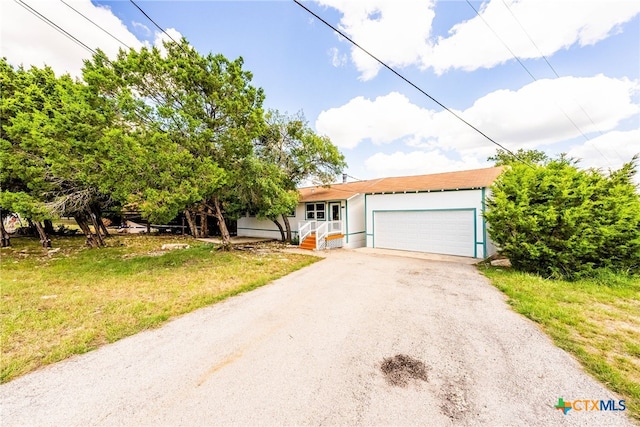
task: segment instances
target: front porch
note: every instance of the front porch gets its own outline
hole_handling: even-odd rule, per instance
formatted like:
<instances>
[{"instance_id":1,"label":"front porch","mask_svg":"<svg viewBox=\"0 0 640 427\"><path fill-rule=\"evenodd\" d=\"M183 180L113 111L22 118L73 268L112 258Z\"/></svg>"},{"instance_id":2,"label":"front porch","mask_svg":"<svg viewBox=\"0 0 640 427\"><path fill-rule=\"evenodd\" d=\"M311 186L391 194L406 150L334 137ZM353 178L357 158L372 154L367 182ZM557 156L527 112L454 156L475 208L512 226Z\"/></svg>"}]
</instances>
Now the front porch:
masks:
<instances>
[{"instance_id":1,"label":"front porch","mask_svg":"<svg viewBox=\"0 0 640 427\"><path fill-rule=\"evenodd\" d=\"M344 225L342 220L332 221L322 221L312 220L299 222L299 246L301 249L314 250L322 250L326 249L339 248L344 245Z\"/></svg>"}]
</instances>

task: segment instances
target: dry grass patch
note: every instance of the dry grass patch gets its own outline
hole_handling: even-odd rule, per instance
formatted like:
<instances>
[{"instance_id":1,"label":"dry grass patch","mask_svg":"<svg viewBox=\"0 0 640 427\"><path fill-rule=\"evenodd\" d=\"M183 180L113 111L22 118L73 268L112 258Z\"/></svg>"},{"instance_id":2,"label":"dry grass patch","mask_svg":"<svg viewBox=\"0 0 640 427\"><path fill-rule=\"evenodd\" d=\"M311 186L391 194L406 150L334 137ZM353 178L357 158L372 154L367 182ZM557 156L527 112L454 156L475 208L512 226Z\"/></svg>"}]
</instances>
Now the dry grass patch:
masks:
<instances>
[{"instance_id":1,"label":"dry grass patch","mask_svg":"<svg viewBox=\"0 0 640 427\"><path fill-rule=\"evenodd\" d=\"M51 256L30 239L12 239L13 247L1 250L2 274L0 281L2 304L0 311L2 350L0 381L5 382L25 373L76 354L80 354L148 328L156 327L171 318L260 286L316 261L315 257L269 250L260 253L238 252L218 252L213 245L187 240L192 248L156 254L163 243L185 242L179 237L128 236L109 239L107 248L90 250L82 247L83 238L62 238L53 243L62 249Z\"/></svg>"}]
</instances>

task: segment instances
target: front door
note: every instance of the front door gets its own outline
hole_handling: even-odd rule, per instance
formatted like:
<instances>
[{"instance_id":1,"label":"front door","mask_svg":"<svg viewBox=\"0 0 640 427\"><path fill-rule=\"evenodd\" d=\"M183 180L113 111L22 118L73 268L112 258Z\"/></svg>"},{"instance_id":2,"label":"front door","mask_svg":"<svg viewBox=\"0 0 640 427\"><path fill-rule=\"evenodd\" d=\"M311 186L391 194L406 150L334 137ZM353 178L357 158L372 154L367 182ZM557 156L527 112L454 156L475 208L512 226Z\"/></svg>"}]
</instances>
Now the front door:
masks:
<instances>
[{"instance_id":1,"label":"front door","mask_svg":"<svg viewBox=\"0 0 640 427\"><path fill-rule=\"evenodd\" d=\"M329 203L329 221L341 221L341 205L338 201L333 203ZM341 233L341 223L334 223L336 222L330 224L328 231L331 234Z\"/></svg>"},{"instance_id":2,"label":"front door","mask_svg":"<svg viewBox=\"0 0 640 427\"><path fill-rule=\"evenodd\" d=\"M342 218L340 218L340 214L341 208L340 203L330 203L329 205L330 219L332 221L338 221Z\"/></svg>"}]
</instances>

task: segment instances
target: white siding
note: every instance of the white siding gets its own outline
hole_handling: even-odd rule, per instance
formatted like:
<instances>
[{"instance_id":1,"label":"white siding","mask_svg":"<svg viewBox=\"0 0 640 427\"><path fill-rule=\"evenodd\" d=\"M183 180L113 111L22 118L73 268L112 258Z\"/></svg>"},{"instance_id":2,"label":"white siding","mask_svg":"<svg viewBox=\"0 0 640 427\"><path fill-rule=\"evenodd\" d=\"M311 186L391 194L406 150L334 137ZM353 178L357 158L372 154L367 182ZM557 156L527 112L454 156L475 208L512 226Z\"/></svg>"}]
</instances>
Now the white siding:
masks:
<instances>
[{"instance_id":1,"label":"white siding","mask_svg":"<svg viewBox=\"0 0 640 427\"><path fill-rule=\"evenodd\" d=\"M237 224L237 235L240 236L269 238L280 239L281 237L279 230L273 221L267 220L260 220L255 217L244 216L238 219ZM293 237L297 237L298 225L299 221L304 221L304 204L299 204L296 208L295 216L288 217L292 232ZM279 221L284 229L284 225L280 217Z\"/></svg>"},{"instance_id":2,"label":"white siding","mask_svg":"<svg viewBox=\"0 0 640 427\"><path fill-rule=\"evenodd\" d=\"M255 217L240 217L237 222L237 236L255 237L279 239L281 238L280 232L276 225L272 221L266 220L260 220Z\"/></svg>"},{"instance_id":3,"label":"white siding","mask_svg":"<svg viewBox=\"0 0 640 427\"><path fill-rule=\"evenodd\" d=\"M344 247L351 248L365 247L366 245L364 205L364 195L359 194L353 197L344 202L346 205L346 209L342 212L346 211L345 224L346 225L344 242L345 242Z\"/></svg>"},{"instance_id":4,"label":"white siding","mask_svg":"<svg viewBox=\"0 0 640 427\"><path fill-rule=\"evenodd\" d=\"M482 209L482 190L469 190L434 192L384 194L366 195L366 211L365 215L366 221L366 246L371 247L379 247L374 238L374 212L389 211L444 211L457 212L462 209L466 212L472 213L468 220L475 223L474 232L468 244L472 245L473 251L469 256L481 258L490 254L491 245L485 239L485 230L483 226Z\"/></svg>"}]
</instances>

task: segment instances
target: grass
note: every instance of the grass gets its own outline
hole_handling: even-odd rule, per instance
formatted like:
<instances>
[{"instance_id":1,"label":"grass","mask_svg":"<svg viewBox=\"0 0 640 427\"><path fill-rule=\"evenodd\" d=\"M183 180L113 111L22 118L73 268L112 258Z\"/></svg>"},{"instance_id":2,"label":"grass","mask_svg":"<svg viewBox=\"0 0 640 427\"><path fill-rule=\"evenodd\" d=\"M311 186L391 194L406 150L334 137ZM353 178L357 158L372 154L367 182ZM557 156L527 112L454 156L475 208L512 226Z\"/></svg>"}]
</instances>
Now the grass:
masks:
<instances>
[{"instance_id":1,"label":"grass","mask_svg":"<svg viewBox=\"0 0 640 427\"><path fill-rule=\"evenodd\" d=\"M13 247L1 250L0 294L2 303L0 309L1 338L0 382L5 382L43 366L96 348L149 328L157 327L172 318L266 284L275 279L315 262L319 258L271 250L255 253L243 251L219 252L212 245L176 237L129 236L108 238L108 247L100 249L84 249L84 237L56 238L53 244L61 250L51 255L42 250L34 238L12 238ZM161 244L184 241L193 247L188 249L160 252Z\"/></svg>"},{"instance_id":2,"label":"grass","mask_svg":"<svg viewBox=\"0 0 640 427\"><path fill-rule=\"evenodd\" d=\"M497 268L483 268L483 272L490 278L494 285L509 297L509 302L515 310L541 325L542 329L553 339L556 345L574 355L582 364L586 370L625 400L629 415L640 425L640 278L604 273L599 278L572 282L544 279L538 276Z\"/></svg>"}]
</instances>

